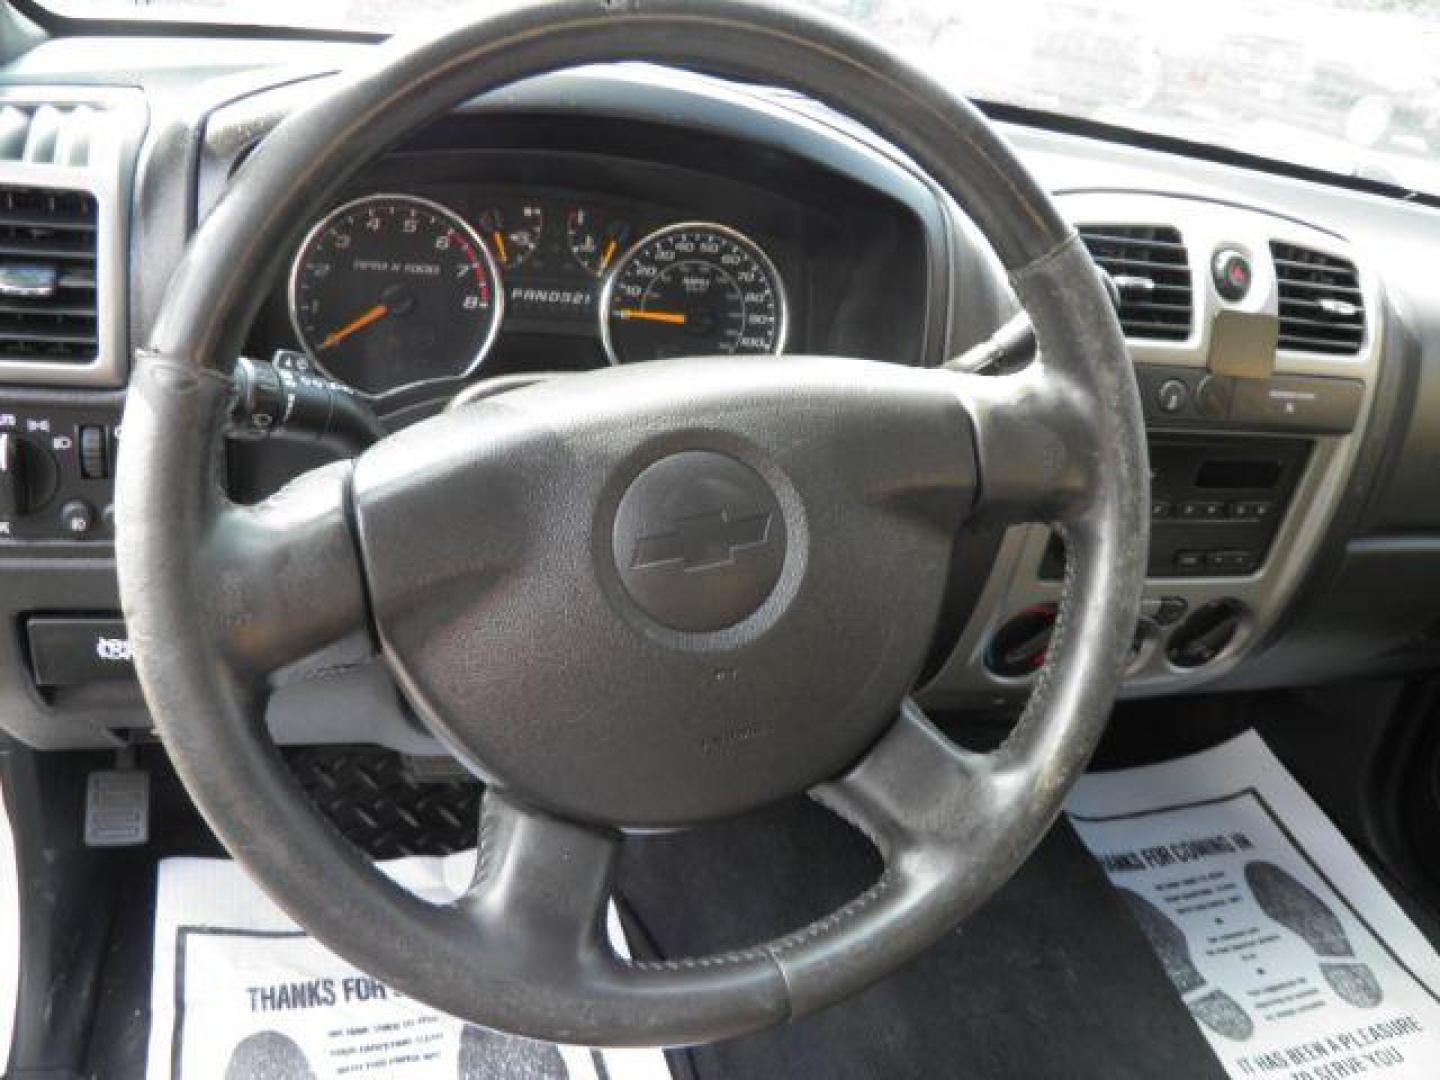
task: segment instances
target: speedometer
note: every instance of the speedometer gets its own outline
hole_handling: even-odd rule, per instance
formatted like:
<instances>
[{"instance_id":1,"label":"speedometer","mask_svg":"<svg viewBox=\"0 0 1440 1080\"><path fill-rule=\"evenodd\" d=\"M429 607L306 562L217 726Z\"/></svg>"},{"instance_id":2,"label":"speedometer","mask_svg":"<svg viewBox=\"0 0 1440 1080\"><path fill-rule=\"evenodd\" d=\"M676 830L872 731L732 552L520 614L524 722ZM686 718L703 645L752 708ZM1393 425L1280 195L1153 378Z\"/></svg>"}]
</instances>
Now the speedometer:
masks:
<instances>
[{"instance_id":1,"label":"speedometer","mask_svg":"<svg viewBox=\"0 0 1440 1080\"><path fill-rule=\"evenodd\" d=\"M615 364L684 356L755 354L779 354L785 348L787 313L783 284L771 260L757 244L733 229L711 223L685 223L665 227L644 238L619 260L606 283L600 306L600 335L610 361Z\"/></svg>"},{"instance_id":2,"label":"speedometer","mask_svg":"<svg viewBox=\"0 0 1440 1080\"><path fill-rule=\"evenodd\" d=\"M290 301L293 326L309 356L326 375L372 396L419 383L466 376L479 367L498 331L504 301L494 258L472 228L456 213L436 203L406 195L376 195L342 205L319 223L303 241L291 275Z\"/></svg>"}]
</instances>

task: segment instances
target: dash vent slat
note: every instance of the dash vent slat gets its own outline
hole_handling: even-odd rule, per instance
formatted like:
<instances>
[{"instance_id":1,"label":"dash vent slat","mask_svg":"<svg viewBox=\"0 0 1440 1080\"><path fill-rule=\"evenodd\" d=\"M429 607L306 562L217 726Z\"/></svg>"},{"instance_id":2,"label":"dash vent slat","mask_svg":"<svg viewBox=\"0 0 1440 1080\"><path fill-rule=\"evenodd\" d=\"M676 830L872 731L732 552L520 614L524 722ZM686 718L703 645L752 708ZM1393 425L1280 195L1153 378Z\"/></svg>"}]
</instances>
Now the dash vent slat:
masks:
<instances>
[{"instance_id":1,"label":"dash vent slat","mask_svg":"<svg viewBox=\"0 0 1440 1080\"><path fill-rule=\"evenodd\" d=\"M85 363L98 357L98 339L96 274L98 210L95 198L87 193L0 185L0 359L63 363Z\"/></svg>"},{"instance_id":2,"label":"dash vent slat","mask_svg":"<svg viewBox=\"0 0 1440 1080\"><path fill-rule=\"evenodd\" d=\"M1119 321L1127 338L1152 340L1183 341L1189 337L1193 315L1193 290L1186 248L1178 229L1167 226L1098 224L1083 226L1078 231L1096 263L1112 277L1120 292Z\"/></svg>"},{"instance_id":3,"label":"dash vent slat","mask_svg":"<svg viewBox=\"0 0 1440 1080\"><path fill-rule=\"evenodd\" d=\"M66 104L33 103L0 105L0 161L83 168L89 165L95 140L103 129L103 109L86 103Z\"/></svg>"},{"instance_id":4,"label":"dash vent slat","mask_svg":"<svg viewBox=\"0 0 1440 1080\"><path fill-rule=\"evenodd\" d=\"M1280 321L1279 348L1352 356L1359 352L1365 337L1365 311L1356 266L1347 259L1287 243L1272 240L1270 247L1277 275Z\"/></svg>"}]
</instances>

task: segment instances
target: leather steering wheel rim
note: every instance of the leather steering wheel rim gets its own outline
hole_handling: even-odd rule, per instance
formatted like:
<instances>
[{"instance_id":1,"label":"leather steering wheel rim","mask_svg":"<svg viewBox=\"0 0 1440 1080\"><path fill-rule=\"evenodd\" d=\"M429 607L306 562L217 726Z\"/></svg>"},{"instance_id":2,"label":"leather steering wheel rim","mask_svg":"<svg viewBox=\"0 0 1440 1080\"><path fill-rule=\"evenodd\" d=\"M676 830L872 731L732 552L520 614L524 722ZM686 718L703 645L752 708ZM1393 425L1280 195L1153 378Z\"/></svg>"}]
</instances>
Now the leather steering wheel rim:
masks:
<instances>
[{"instance_id":1,"label":"leather steering wheel rim","mask_svg":"<svg viewBox=\"0 0 1440 1080\"><path fill-rule=\"evenodd\" d=\"M1051 824L1104 729L1135 625L1148 541L1147 464L1139 401L1120 330L1089 256L1043 192L976 109L875 44L817 16L732 0L571 0L507 10L420 41L396 41L376 51L376 60L279 124L244 165L191 242L132 377L117 479L117 552L123 605L147 702L178 773L216 835L276 901L320 941L399 990L459 1018L534 1037L588 1045L684 1045L741 1034L820 1008L862 990L937 940L1009 878ZM232 391L229 373L263 293L303 230L345 180L387 147L464 100L531 76L582 64L635 60L788 86L862 122L903 151L969 214L993 246L1036 330L1041 358L1021 375L991 378L836 362L740 371L755 401L814 397L852 409L916 409L921 433L952 427L980 475L960 517L1052 523L1066 537L1067 571L1053 645L1022 718L1001 748L985 756L956 749L906 700L893 724L811 793L865 831L886 861L880 881L840 910L784 938L734 953L654 963L621 961L605 946L602 923L618 835L594 821L575 821L493 788L484 799L476 883L456 905L432 906L392 884L309 805L264 732L266 674L350 632L372 628L374 488L347 462L313 472L258 508L233 506L222 491L219 450ZM667 375L606 374L647 388Z\"/></svg>"}]
</instances>

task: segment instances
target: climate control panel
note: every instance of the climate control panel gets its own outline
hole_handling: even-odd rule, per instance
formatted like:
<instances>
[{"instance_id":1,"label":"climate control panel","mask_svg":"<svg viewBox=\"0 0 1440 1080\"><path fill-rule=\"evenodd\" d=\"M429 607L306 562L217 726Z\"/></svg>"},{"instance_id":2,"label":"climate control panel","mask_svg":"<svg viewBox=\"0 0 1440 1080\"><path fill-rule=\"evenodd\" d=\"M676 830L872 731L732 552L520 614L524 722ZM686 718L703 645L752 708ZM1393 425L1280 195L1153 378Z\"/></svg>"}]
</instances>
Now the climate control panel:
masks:
<instances>
[{"instance_id":1,"label":"climate control panel","mask_svg":"<svg viewBox=\"0 0 1440 1080\"><path fill-rule=\"evenodd\" d=\"M32 393L0 395L0 556L8 549L33 545L112 543L113 473L120 432L120 401L117 396L105 395L51 399Z\"/></svg>"}]
</instances>

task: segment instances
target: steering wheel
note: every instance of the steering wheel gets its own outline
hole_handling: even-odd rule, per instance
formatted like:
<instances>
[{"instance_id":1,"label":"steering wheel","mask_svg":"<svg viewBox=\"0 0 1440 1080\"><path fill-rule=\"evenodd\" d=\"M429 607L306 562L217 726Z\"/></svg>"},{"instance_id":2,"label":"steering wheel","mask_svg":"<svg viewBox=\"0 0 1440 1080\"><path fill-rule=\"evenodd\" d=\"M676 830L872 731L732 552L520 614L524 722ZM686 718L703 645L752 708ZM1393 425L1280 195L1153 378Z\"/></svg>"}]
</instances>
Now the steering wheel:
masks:
<instances>
[{"instance_id":1,"label":"steering wheel","mask_svg":"<svg viewBox=\"0 0 1440 1080\"><path fill-rule=\"evenodd\" d=\"M1043 192L976 109L872 42L817 16L732 0L570 0L498 13L419 42L398 42L277 126L244 165L191 242L133 374L118 472L117 551L123 605L146 698L178 773L218 838L285 912L337 953L405 993L459 1018L532 1037L588 1045L683 1045L730 1037L818 1009L867 987L937 940L1009 878L1050 825L1105 726L1135 623L1147 545L1147 464L1137 392L1115 316L1089 256ZM993 377L829 357L686 359L604 370L515 391L412 425L358 457L308 473L259 506L234 505L223 491L219 452L233 388L229 374L268 280L342 182L388 146L470 97L543 72L606 61L646 61L793 88L861 121L904 152L970 215L996 250L1036 331L1041 357L1022 373ZM269 676L278 668L357 631L368 633L423 722L485 782L474 883L455 904L431 905L392 882L314 810L271 743L262 720ZM685 827L806 791L861 829L884 857L879 880L841 909L784 937L732 953L649 962L622 960L607 946L603 923L618 847L626 831ZM1050 657L1011 736L988 755L958 749L908 699L933 632L957 529L976 520L1049 523L1064 534L1068 568Z\"/></svg>"}]
</instances>

